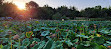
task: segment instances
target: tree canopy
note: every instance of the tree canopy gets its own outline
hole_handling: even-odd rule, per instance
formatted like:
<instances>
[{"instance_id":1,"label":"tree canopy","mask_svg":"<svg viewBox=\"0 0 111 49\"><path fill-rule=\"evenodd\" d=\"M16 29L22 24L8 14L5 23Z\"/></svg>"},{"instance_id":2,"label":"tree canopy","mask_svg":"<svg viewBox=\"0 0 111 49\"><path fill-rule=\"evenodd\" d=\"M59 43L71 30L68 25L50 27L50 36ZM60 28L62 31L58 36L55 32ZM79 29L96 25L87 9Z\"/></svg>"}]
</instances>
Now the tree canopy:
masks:
<instances>
[{"instance_id":1,"label":"tree canopy","mask_svg":"<svg viewBox=\"0 0 111 49\"><path fill-rule=\"evenodd\" d=\"M40 19L45 20L49 20L47 19L54 20L59 20L63 18L66 19L73 19L77 17L81 17L94 18L107 18L111 17L111 7L107 8L99 6L101 5L98 6L85 8L85 9L80 11L76 9L77 8L73 6L69 7L65 6L64 5L57 8L53 8L48 5L43 5L45 6L41 7L36 3L37 2L31 1L27 3L26 4L26 9L21 11L22 10L19 10L15 4L10 2L2 2L5 0L0 0L0 17L11 17L15 18L19 16L20 15L22 15L28 18Z\"/></svg>"}]
</instances>

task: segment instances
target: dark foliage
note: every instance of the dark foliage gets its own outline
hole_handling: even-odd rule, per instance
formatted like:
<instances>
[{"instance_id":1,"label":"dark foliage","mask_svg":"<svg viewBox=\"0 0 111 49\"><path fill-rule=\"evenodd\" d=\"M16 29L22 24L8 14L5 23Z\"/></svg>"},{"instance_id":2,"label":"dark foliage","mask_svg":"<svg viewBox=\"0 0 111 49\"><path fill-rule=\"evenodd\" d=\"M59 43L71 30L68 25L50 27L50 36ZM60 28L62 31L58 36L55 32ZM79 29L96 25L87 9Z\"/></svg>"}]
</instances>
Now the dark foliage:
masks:
<instances>
[{"instance_id":1,"label":"dark foliage","mask_svg":"<svg viewBox=\"0 0 111 49\"><path fill-rule=\"evenodd\" d=\"M47 5L42 6L44 7L39 7L39 6L36 2L32 1L31 1L27 3L26 4L26 10L22 10L22 11L18 9L16 5L12 3L7 2L3 2L3 0L0 0L0 17L9 17L18 18L19 15L22 15L26 17L23 19L31 18L35 19L48 20L54 20L69 19L75 19L77 17L94 18L103 18L110 19L111 13L111 7L107 8L104 8L100 6L91 7L85 8L85 9L80 11L75 8L74 6L69 8L65 6L62 6L57 8L53 8Z\"/></svg>"}]
</instances>

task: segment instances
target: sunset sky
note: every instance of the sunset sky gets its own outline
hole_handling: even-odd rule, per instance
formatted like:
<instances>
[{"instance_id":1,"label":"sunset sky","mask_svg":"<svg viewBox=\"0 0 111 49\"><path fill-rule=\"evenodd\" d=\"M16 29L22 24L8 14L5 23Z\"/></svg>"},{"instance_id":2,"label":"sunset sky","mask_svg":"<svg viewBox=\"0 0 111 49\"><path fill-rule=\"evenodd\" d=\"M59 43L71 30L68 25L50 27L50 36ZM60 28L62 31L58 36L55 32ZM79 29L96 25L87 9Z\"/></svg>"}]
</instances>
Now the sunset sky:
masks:
<instances>
[{"instance_id":1,"label":"sunset sky","mask_svg":"<svg viewBox=\"0 0 111 49\"><path fill-rule=\"evenodd\" d=\"M32 0L33 1L37 2L39 5L40 6L46 5L47 4L52 7L56 7L55 8L59 6L65 5L69 7L72 6L74 6L79 10L83 9L87 7L93 7L99 5L101 5L103 7L107 7L111 6L111 0ZM31 1L31 0L6 0L11 2L12 1L17 5L21 7L25 6L25 3Z\"/></svg>"}]
</instances>

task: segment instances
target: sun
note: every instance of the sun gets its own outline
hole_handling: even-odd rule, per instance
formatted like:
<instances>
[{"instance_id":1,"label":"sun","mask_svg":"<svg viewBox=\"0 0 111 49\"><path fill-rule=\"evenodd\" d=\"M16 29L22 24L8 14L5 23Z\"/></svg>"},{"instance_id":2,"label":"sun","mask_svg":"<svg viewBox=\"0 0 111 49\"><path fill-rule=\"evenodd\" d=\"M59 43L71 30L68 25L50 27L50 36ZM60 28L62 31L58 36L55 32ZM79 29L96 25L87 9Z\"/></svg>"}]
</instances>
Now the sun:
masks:
<instances>
[{"instance_id":1,"label":"sun","mask_svg":"<svg viewBox=\"0 0 111 49\"><path fill-rule=\"evenodd\" d=\"M19 2L15 2L15 3L20 10L24 10L25 8L25 3Z\"/></svg>"},{"instance_id":2,"label":"sun","mask_svg":"<svg viewBox=\"0 0 111 49\"><path fill-rule=\"evenodd\" d=\"M22 9L20 10L25 9L25 6L21 5L17 5L19 9Z\"/></svg>"}]
</instances>

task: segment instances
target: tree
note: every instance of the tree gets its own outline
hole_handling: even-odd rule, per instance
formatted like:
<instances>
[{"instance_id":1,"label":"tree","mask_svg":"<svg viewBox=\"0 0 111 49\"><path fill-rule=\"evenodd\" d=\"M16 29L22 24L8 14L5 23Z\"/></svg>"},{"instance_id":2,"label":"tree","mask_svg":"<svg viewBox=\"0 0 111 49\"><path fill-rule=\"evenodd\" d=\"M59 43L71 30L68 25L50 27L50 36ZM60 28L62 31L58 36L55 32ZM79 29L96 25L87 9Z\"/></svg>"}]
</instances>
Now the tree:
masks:
<instances>
[{"instance_id":1,"label":"tree","mask_svg":"<svg viewBox=\"0 0 111 49\"><path fill-rule=\"evenodd\" d=\"M109 7L109 9L107 11L108 16L110 16L111 18L111 7Z\"/></svg>"},{"instance_id":2,"label":"tree","mask_svg":"<svg viewBox=\"0 0 111 49\"><path fill-rule=\"evenodd\" d=\"M87 17L89 18L94 16L94 8L87 8L84 10L82 10L80 14L82 15L80 16Z\"/></svg>"},{"instance_id":3,"label":"tree","mask_svg":"<svg viewBox=\"0 0 111 49\"><path fill-rule=\"evenodd\" d=\"M43 5L45 6L38 8L40 9L39 12L40 13L39 16L41 19L52 19L52 17L54 13L54 9L53 8L48 6L49 5Z\"/></svg>"},{"instance_id":4,"label":"tree","mask_svg":"<svg viewBox=\"0 0 111 49\"><path fill-rule=\"evenodd\" d=\"M69 19L74 19L75 17L79 17L80 15L79 16L80 13L74 6L72 8L71 6L69 10L71 11L69 17L71 18Z\"/></svg>"},{"instance_id":5,"label":"tree","mask_svg":"<svg viewBox=\"0 0 111 49\"><path fill-rule=\"evenodd\" d=\"M107 9L109 8L103 8L100 6L96 6L91 8L90 7L85 9L86 10L83 10L80 12L81 16L91 18L105 18L110 16L110 12L111 12L109 9L111 8Z\"/></svg>"},{"instance_id":6,"label":"tree","mask_svg":"<svg viewBox=\"0 0 111 49\"><path fill-rule=\"evenodd\" d=\"M74 19L74 18L79 16L79 11L77 10L76 9L74 6L69 8L65 6L60 6L62 7L58 7L56 11L57 12L58 12L63 16L69 17L70 19Z\"/></svg>"},{"instance_id":7,"label":"tree","mask_svg":"<svg viewBox=\"0 0 111 49\"><path fill-rule=\"evenodd\" d=\"M2 2L5 0L0 0L0 5L4 3Z\"/></svg>"},{"instance_id":8,"label":"tree","mask_svg":"<svg viewBox=\"0 0 111 49\"><path fill-rule=\"evenodd\" d=\"M71 11L65 6L60 6L62 7L58 7L56 11L57 12L59 12L63 17L63 15L68 16L69 15Z\"/></svg>"},{"instance_id":9,"label":"tree","mask_svg":"<svg viewBox=\"0 0 111 49\"><path fill-rule=\"evenodd\" d=\"M0 0L0 14L2 10L3 9L2 6L3 0ZM1 18L1 13L0 16Z\"/></svg>"},{"instance_id":10,"label":"tree","mask_svg":"<svg viewBox=\"0 0 111 49\"><path fill-rule=\"evenodd\" d=\"M26 6L27 16L32 16L32 18L37 18L38 16L38 10L39 6L36 2L32 1L31 1L27 3L26 2Z\"/></svg>"},{"instance_id":11,"label":"tree","mask_svg":"<svg viewBox=\"0 0 111 49\"><path fill-rule=\"evenodd\" d=\"M52 19L55 20L61 20L62 19L62 15L58 12L52 16Z\"/></svg>"},{"instance_id":12,"label":"tree","mask_svg":"<svg viewBox=\"0 0 111 49\"><path fill-rule=\"evenodd\" d=\"M6 2L4 3L0 6L1 10L0 8L0 16L3 16L1 17L5 16L9 16L14 18L16 16L17 12L16 12L18 9L16 5L10 2L11 3Z\"/></svg>"}]
</instances>

